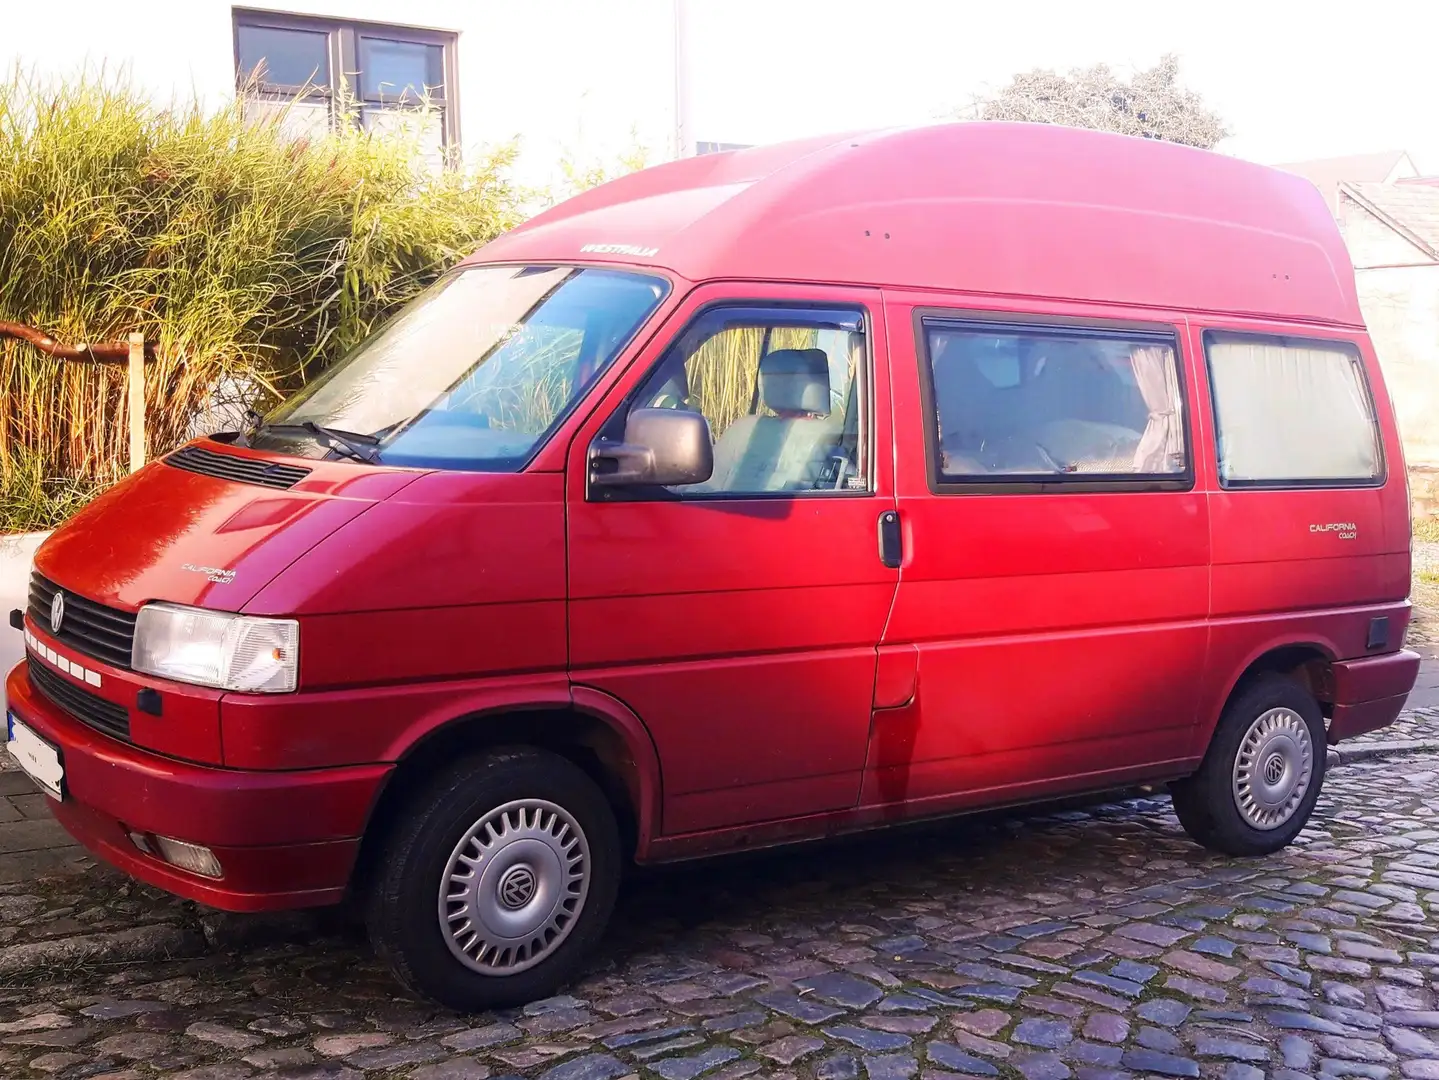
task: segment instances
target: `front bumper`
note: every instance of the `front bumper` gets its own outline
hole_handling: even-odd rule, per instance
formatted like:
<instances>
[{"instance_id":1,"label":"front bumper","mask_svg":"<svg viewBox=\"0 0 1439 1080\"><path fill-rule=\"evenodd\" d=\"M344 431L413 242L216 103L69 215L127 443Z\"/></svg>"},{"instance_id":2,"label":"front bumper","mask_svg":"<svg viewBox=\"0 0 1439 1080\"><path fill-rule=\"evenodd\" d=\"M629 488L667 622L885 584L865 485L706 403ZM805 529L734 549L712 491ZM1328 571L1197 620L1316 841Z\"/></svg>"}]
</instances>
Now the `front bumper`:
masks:
<instances>
[{"instance_id":1,"label":"front bumper","mask_svg":"<svg viewBox=\"0 0 1439 1080\"><path fill-rule=\"evenodd\" d=\"M1331 744L1393 724L1417 679L1421 658L1414 651L1402 650L1395 653L1358 660L1333 663L1333 707L1326 740Z\"/></svg>"},{"instance_id":2,"label":"front bumper","mask_svg":"<svg viewBox=\"0 0 1439 1080\"><path fill-rule=\"evenodd\" d=\"M105 735L77 721L33 690L23 663L11 672L5 685L11 712L59 750L64 771L64 799L50 803L54 815L73 837L101 859L147 883L201 903L231 911L275 910L337 903L345 894L369 812L393 765L382 764L283 772L242 771L194 765L149 752ZM177 869L134 846L130 832L151 833L211 848L223 868L223 876L215 880Z\"/></svg>"}]
</instances>

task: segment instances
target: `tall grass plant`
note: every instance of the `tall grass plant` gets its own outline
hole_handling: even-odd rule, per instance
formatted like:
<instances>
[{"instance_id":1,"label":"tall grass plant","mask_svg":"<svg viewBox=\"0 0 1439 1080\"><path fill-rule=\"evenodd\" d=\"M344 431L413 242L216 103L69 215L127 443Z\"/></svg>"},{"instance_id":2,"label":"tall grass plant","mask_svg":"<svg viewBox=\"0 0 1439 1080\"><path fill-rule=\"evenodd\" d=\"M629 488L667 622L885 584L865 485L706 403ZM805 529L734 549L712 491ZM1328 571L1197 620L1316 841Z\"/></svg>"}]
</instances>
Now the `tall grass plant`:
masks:
<instances>
[{"instance_id":1,"label":"tall grass plant","mask_svg":"<svg viewBox=\"0 0 1439 1080\"><path fill-rule=\"evenodd\" d=\"M520 197L508 179L513 147L489 153L461 169L432 173L419 144L403 136L374 137L346 125L316 138L289 137L281 117L262 123L247 117L242 101L211 112L191 103L161 107L125 80L94 74L63 84L42 83L18 71L0 83L0 318L30 324L68 342L111 341L137 330L157 347L146 381L149 452L163 452L183 440L191 419L220 385L245 385L277 398L339 356L452 263L518 220ZM56 361L19 342L0 341L0 532L49 527L89 492L122 476L127 458L123 369Z\"/></svg>"}]
</instances>

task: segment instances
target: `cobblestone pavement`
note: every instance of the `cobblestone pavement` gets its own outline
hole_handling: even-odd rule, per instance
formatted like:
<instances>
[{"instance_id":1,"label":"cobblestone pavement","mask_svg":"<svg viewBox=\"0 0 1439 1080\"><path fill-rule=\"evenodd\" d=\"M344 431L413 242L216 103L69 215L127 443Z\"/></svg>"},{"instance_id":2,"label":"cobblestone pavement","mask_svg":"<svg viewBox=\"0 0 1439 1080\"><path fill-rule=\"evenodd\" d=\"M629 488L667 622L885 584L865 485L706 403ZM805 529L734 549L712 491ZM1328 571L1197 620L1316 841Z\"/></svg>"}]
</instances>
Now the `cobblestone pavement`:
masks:
<instances>
[{"instance_id":1,"label":"cobblestone pavement","mask_svg":"<svg viewBox=\"0 0 1439 1080\"><path fill-rule=\"evenodd\" d=\"M1417 681L1406 702L1410 708L1428 708L1439 707L1439 617L1434 609L1439 598L1439 582L1416 583L1415 620L1406 638L1406 646L1418 652L1423 659Z\"/></svg>"},{"instance_id":2,"label":"cobblestone pavement","mask_svg":"<svg viewBox=\"0 0 1439 1080\"><path fill-rule=\"evenodd\" d=\"M254 1077L457 1080L516 1075L554 1080L734 1080L938 1078L953 1074L1014 1080L1119 1080L1122 1076L1295 1080L1302 1076L1439 1080L1439 807L1439 754L1348 765L1330 775L1314 824L1290 851L1262 861L1209 856L1182 836L1164 798L1149 797L1061 812L1000 815L771 855L649 873L627 885L605 952L569 995L513 1012L461 1018L403 998L354 934L314 923L214 919L98 871L0 887L0 953L9 958L43 938L74 941L148 931L170 934L179 954L199 943L202 956L131 964L116 951L0 970L0 1076L226 1079Z\"/></svg>"},{"instance_id":3,"label":"cobblestone pavement","mask_svg":"<svg viewBox=\"0 0 1439 1080\"><path fill-rule=\"evenodd\" d=\"M19 770L0 771L0 885L28 881L41 874L68 869L78 869L86 862L84 853L52 817L46 805L47 799ZM0 758L10 761L9 755L0 750Z\"/></svg>"},{"instance_id":4,"label":"cobblestone pavement","mask_svg":"<svg viewBox=\"0 0 1439 1080\"><path fill-rule=\"evenodd\" d=\"M1388 746L1398 742L1430 742L1436 744L1430 749L1439 748L1439 705L1406 710L1389 726L1356 738L1342 741L1338 747L1341 752L1351 753L1357 749L1373 746ZM1432 678L1439 679L1439 663L1424 665Z\"/></svg>"}]
</instances>

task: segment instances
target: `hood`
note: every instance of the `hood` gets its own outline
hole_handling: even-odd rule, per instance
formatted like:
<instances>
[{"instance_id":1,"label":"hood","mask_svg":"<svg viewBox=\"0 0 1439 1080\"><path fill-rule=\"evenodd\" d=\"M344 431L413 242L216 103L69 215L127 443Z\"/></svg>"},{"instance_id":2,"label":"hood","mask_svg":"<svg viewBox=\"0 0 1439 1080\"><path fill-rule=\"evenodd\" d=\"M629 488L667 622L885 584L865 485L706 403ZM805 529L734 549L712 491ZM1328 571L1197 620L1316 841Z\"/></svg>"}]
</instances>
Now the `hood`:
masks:
<instances>
[{"instance_id":1,"label":"hood","mask_svg":"<svg viewBox=\"0 0 1439 1080\"><path fill-rule=\"evenodd\" d=\"M68 590L98 602L130 611L157 600L237 612L274 578L316 544L422 474L410 471L373 469L347 462L283 459L308 471L291 489L277 489L181 469L162 460L150 464L100 496L54 533L37 551L35 565L41 574ZM269 463L277 459L251 451L205 442L206 450Z\"/></svg>"}]
</instances>

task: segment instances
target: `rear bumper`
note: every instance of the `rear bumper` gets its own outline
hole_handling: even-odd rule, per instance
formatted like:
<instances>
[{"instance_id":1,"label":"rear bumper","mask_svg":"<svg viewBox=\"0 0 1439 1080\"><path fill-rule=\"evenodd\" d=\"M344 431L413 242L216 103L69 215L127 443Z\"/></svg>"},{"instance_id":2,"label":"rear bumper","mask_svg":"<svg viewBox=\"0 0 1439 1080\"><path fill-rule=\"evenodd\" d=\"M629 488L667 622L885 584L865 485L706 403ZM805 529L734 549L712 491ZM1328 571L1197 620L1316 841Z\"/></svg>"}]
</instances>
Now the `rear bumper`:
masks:
<instances>
[{"instance_id":1,"label":"rear bumper","mask_svg":"<svg viewBox=\"0 0 1439 1080\"><path fill-rule=\"evenodd\" d=\"M32 689L23 664L11 672L5 686L11 712L59 749L64 770L64 801L50 803L53 814L71 835L99 858L156 887L211 906L232 911L274 910L334 903L344 896L369 812L392 766L383 764L292 772L241 771L199 766L166 758L101 734L71 718ZM152 833L211 848L222 866L224 876L215 880L177 869L136 847L129 833Z\"/></svg>"},{"instance_id":2,"label":"rear bumper","mask_svg":"<svg viewBox=\"0 0 1439 1080\"><path fill-rule=\"evenodd\" d=\"M1331 744L1387 726L1398 716L1417 679L1421 658L1414 651L1402 650L1400 652L1359 660L1332 663L1333 681L1333 707L1327 738Z\"/></svg>"}]
</instances>

